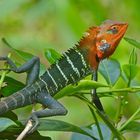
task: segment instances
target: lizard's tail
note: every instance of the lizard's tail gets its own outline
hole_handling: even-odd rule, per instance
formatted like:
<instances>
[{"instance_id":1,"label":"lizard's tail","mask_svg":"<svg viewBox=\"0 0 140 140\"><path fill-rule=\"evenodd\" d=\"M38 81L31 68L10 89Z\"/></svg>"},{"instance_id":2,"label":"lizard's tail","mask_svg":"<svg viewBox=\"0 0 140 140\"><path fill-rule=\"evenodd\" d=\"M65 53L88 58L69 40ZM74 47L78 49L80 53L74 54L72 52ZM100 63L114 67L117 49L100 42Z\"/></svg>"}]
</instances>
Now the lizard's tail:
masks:
<instances>
[{"instance_id":1,"label":"lizard's tail","mask_svg":"<svg viewBox=\"0 0 140 140\"><path fill-rule=\"evenodd\" d=\"M32 103L31 95L25 90L26 88L23 89L15 93L1 101L0 102L0 114L2 114L10 110L16 109L17 108L22 107L24 106Z\"/></svg>"}]
</instances>

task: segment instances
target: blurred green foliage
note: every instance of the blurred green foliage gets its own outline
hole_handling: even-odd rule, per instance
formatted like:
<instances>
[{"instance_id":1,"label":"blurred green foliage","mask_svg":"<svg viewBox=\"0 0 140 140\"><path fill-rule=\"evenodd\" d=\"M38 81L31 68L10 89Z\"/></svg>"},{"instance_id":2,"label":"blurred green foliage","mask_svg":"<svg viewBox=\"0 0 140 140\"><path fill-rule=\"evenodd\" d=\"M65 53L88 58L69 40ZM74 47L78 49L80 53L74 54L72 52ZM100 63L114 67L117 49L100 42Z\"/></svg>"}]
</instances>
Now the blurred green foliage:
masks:
<instances>
[{"instance_id":1,"label":"blurred green foliage","mask_svg":"<svg viewBox=\"0 0 140 140\"><path fill-rule=\"evenodd\" d=\"M140 40L139 36L140 26L140 15L139 13L140 5L138 0L131 1L125 0L83 0L9 0L0 0L0 38L5 37L15 49L22 50L29 52L38 56L41 58L42 63L48 65L44 56L44 51L47 48L55 48L58 52L62 52L73 46L81 37L83 33L91 26L100 25L103 20L110 19L120 21L124 21L129 23L129 27L126 35L136 40ZM140 75L138 72L140 68L135 68L135 65L129 64L131 58L130 57L133 47L124 40L123 39L121 43L115 53L111 57L118 60L121 65L123 70L126 71L127 75L122 77L130 82L127 82L132 85L136 85L140 84ZM93 121L92 116L86 116L86 114L90 114L87 108L81 101L76 99L72 97L67 97L62 100L69 111L69 114L65 117L60 117L60 119L65 120L74 124L81 126L89 125ZM139 104L139 94L136 96L129 94L124 98L126 99L119 99L124 101L124 106L125 118L130 117L136 110ZM116 106L113 104L119 104L119 101L115 99L106 98L102 98L103 104L107 113L111 118L115 118L114 114L116 113ZM0 41L0 55L3 56L7 55L12 50L7 47ZM59 135L54 133L50 136L55 140L64 139L68 140L70 139L67 134L59 133ZM28 109L18 109L16 112L20 114L19 117L21 119L25 118L29 113ZM114 87L127 87L126 83L120 77ZM134 71L137 70L137 77L131 81L131 76L135 76L129 74L128 67ZM26 75L18 76L15 75L15 79L24 81ZM107 84L100 74L99 77L100 83ZM129 135L127 139L133 139L136 133ZM134 139L140 139L140 135L136 135ZM140 59L138 56L137 61L138 65L140 63ZM17 56L12 53L12 57L17 57ZM140 54L139 50L136 50L137 54ZM19 113L22 110L23 114ZM125 104L127 100L128 104Z\"/></svg>"}]
</instances>

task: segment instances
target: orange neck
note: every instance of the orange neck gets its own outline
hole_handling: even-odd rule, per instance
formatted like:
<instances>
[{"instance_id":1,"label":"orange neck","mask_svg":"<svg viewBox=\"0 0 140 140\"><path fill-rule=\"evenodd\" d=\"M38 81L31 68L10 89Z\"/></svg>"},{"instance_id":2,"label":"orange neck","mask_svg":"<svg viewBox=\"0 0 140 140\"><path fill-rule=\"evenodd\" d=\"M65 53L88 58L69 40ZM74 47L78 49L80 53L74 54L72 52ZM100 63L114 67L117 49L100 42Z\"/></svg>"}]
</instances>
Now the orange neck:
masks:
<instances>
[{"instance_id":1,"label":"orange neck","mask_svg":"<svg viewBox=\"0 0 140 140\"><path fill-rule=\"evenodd\" d=\"M83 38L82 38L77 46L80 50L81 49L86 50L87 54L87 60L89 63L89 64L91 67L92 68L95 70L99 67L98 66L100 59L99 61L98 57L96 53L97 52L96 48L97 50L96 45L96 37L98 33L99 29L99 27L91 27L85 34Z\"/></svg>"}]
</instances>

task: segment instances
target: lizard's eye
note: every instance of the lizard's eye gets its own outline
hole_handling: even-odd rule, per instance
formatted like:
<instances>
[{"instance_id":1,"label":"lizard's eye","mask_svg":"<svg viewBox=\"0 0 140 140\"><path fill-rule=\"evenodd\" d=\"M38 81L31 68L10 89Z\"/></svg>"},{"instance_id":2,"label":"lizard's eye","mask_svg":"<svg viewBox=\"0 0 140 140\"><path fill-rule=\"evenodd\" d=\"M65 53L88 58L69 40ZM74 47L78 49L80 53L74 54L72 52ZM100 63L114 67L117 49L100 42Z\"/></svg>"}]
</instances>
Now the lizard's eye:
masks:
<instances>
[{"instance_id":1,"label":"lizard's eye","mask_svg":"<svg viewBox=\"0 0 140 140\"><path fill-rule=\"evenodd\" d=\"M118 33L118 30L116 26L112 26L111 29L107 30L107 33L111 34L115 34Z\"/></svg>"}]
</instances>

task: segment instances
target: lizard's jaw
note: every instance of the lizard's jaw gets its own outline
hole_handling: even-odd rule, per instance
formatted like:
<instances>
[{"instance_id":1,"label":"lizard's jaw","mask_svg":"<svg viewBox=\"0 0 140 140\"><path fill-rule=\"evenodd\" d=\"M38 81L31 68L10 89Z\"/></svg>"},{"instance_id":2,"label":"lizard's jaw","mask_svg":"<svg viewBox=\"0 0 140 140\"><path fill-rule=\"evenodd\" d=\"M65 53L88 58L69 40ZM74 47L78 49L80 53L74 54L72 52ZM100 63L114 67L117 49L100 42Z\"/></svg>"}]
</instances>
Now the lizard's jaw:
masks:
<instances>
[{"instance_id":1,"label":"lizard's jaw","mask_svg":"<svg viewBox=\"0 0 140 140\"><path fill-rule=\"evenodd\" d=\"M128 23L123 23L118 35L114 38L113 42L115 43L113 44L111 45L113 46L117 46L120 41L124 35L128 27Z\"/></svg>"}]
</instances>

